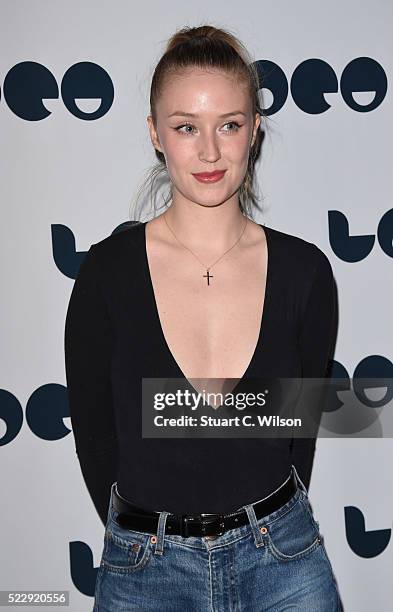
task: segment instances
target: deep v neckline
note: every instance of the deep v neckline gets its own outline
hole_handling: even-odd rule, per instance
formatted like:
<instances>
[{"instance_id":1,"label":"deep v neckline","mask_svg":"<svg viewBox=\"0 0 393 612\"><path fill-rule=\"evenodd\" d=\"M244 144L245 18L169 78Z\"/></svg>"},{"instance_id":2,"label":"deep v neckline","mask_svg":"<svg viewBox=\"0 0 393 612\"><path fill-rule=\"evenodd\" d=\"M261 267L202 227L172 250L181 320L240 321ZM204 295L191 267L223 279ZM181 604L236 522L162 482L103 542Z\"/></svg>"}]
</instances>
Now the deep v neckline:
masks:
<instances>
[{"instance_id":1,"label":"deep v neckline","mask_svg":"<svg viewBox=\"0 0 393 612\"><path fill-rule=\"evenodd\" d=\"M243 380L247 378L252 369L258 353L260 345L264 337L264 332L266 323L267 313L270 306L271 283L272 269L272 242L269 230L266 226L259 224L264 230L266 239L267 257L267 266L265 284L265 292L260 319L259 331L255 347L249 363L232 392L238 387ZM147 222L143 222L141 234L143 246L143 256L147 282L154 311L155 321L160 334L161 340L171 362L179 375L191 384L181 369L175 357L170 349L164 333L158 309L147 253L146 228Z\"/></svg>"}]
</instances>

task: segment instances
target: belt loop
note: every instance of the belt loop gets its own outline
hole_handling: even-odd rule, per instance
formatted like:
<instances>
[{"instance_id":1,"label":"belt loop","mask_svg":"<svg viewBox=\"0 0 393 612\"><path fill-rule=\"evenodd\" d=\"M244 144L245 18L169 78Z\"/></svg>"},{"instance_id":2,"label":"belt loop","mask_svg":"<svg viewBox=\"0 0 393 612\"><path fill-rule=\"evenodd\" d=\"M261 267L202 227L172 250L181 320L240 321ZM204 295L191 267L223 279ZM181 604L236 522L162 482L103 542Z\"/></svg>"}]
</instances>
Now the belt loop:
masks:
<instances>
[{"instance_id":1,"label":"belt loop","mask_svg":"<svg viewBox=\"0 0 393 612\"><path fill-rule=\"evenodd\" d=\"M154 550L154 554L158 554L163 555L163 550L165 530L166 521L167 517L170 513L169 511L161 511L159 515L157 533L157 537Z\"/></svg>"},{"instance_id":2,"label":"belt loop","mask_svg":"<svg viewBox=\"0 0 393 612\"><path fill-rule=\"evenodd\" d=\"M113 503L113 498L114 492L113 494L114 489L116 486L117 482L113 482L111 486L110 492L110 496L108 509L107 514L107 525L110 519L111 511Z\"/></svg>"},{"instance_id":3,"label":"belt loop","mask_svg":"<svg viewBox=\"0 0 393 612\"><path fill-rule=\"evenodd\" d=\"M300 477L294 464L290 465L293 469L295 475L299 484L300 484L300 487L303 491L306 497L308 497L308 492Z\"/></svg>"},{"instance_id":4,"label":"belt loop","mask_svg":"<svg viewBox=\"0 0 393 612\"><path fill-rule=\"evenodd\" d=\"M254 508L252 504L249 504L241 507L245 509L247 514L251 527L254 537L256 547L259 547L265 545L261 534L260 529L257 523L257 520Z\"/></svg>"}]
</instances>

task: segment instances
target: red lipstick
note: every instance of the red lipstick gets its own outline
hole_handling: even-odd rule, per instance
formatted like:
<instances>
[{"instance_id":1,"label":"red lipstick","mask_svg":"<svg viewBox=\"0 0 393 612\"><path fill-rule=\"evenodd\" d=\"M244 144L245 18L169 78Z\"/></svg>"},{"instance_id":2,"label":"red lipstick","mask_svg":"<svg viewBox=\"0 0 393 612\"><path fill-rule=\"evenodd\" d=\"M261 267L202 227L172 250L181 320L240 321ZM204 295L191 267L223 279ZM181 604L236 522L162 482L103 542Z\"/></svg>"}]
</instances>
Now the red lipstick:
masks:
<instances>
[{"instance_id":1,"label":"red lipstick","mask_svg":"<svg viewBox=\"0 0 393 612\"><path fill-rule=\"evenodd\" d=\"M224 171L205 172L201 173L193 173L193 176L200 182L207 183L211 183L216 182L222 179L226 171L227 170L222 170Z\"/></svg>"}]
</instances>

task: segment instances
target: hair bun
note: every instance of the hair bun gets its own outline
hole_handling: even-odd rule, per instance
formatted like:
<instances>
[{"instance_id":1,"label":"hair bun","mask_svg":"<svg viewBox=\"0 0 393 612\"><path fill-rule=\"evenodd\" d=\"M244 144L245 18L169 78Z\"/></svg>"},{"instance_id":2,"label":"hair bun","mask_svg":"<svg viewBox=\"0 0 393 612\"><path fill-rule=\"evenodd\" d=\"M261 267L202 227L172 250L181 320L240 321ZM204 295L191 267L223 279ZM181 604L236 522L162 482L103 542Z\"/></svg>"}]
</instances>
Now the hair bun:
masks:
<instances>
[{"instance_id":1,"label":"hair bun","mask_svg":"<svg viewBox=\"0 0 393 612\"><path fill-rule=\"evenodd\" d=\"M221 32L218 28L209 25L202 25L204 26L192 27L185 27L175 33L169 40L166 49L166 53L172 50L179 45L195 40L200 39L212 38L219 39L221 38L220 34Z\"/></svg>"}]
</instances>

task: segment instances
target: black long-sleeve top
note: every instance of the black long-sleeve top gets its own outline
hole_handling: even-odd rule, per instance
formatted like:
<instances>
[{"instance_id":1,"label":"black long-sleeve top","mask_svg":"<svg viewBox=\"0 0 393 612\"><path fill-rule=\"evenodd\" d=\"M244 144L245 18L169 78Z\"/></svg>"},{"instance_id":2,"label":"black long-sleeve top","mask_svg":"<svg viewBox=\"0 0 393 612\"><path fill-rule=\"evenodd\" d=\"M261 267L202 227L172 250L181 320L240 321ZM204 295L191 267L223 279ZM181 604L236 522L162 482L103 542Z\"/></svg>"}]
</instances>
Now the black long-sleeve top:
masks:
<instances>
[{"instance_id":1,"label":"black long-sleeve top","mask_svg":"<svg viewBox=\"0 0 393 612\"><path fill-rule=\"evenodd\" d=\"M92 245L82 262L70 296L65 325L65 363L69 406L76 451L86 485L102 522L106 524L111 484L116 481L119 493L137 505L150 510L167 510L176 514L229 512L264 497L276 489L288 477L291 464L295 465L305 486L309 488L316 438L281 439L275 443L268 439L246 438L141 438L141 382L143 377L182 377L182 373L168 348L159 319L147 258L145 223L137 223ZM268 267L264 307L259 337L254 354L243 378L273 377L325 378L334 335L335 296L332 269L327 256L314 244L264 225L268 249Z\"/></svg>"}]
</instances>

